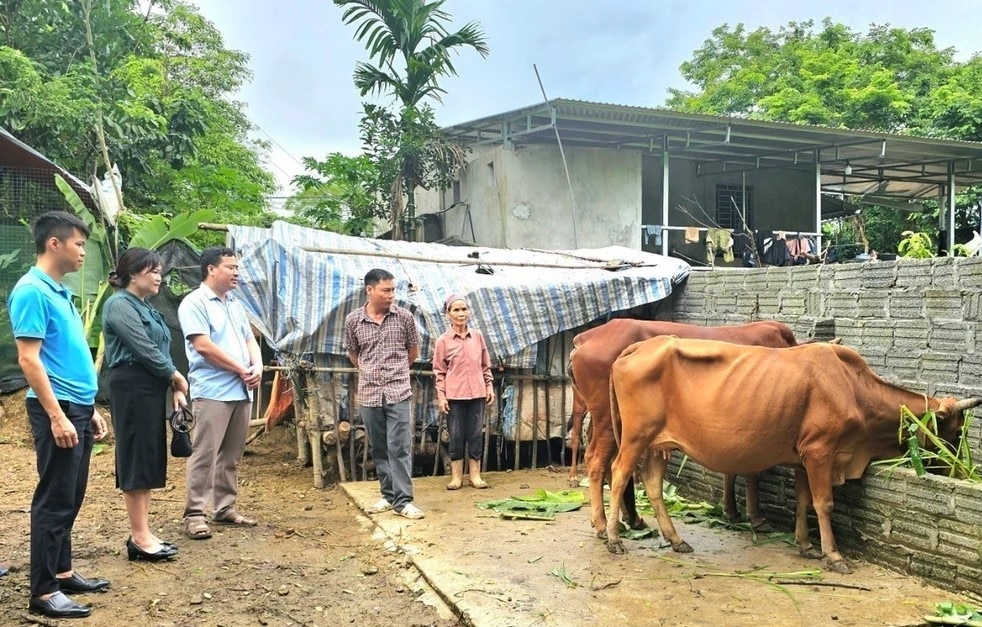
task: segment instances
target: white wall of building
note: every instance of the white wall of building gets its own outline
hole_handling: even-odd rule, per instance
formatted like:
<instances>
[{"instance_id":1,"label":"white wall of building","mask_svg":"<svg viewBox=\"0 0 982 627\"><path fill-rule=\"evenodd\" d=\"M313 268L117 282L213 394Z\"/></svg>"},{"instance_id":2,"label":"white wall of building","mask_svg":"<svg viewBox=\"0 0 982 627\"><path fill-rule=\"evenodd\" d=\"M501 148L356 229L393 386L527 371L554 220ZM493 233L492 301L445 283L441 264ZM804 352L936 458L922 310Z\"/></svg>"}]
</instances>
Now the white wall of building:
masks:
<instances>
[{"instance_id":1,"label":"white wall of building","mask_svg":"<svg viewBox=\"0 0 982 627\"><path fill-rule=\"evenodd\" d=\"M618 245L636 248L640 247L641 205L641 157L639 151L566 147L566 153L576 210L575 237L569 190L560 152L555 146L526 145L507 150L499 146L472 153L460 180L460 200L469 205L471 219L478 244L492 247L561 249ZM444 214L445 235L471 240L466 207L452 208ZM445 194L440 204L447 208L453 203L452 190ZM428 208L435 204L425 201Z\"/></svg>"}]
</instances>

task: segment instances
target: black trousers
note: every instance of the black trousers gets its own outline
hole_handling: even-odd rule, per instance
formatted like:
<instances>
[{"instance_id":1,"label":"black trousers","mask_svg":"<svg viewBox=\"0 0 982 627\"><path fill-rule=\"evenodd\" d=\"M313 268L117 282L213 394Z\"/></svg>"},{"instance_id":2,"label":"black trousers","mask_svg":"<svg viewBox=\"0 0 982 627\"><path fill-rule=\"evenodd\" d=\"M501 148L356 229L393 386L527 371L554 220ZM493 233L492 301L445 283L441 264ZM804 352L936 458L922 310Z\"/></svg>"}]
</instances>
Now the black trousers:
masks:
<instances>
[{"instance_id":1,"label":"black trousers","mask_svg":"<svg viewBox=\"0 0 982 627\"><path fill-rule=\"evenodd\" d=\"M26 404L34 441L39 481L32 500L30 530L30 587L32 596L44 595L60 590L55 574L72 570L71 532L85 495L88 479L90 457L94 441L91 422L95 406L58 401L78 433L78 444L71 448L60 448L55 444L48 415L37 399L28 398Z\"/></svg>"},{"instance_id":2,"label":"black trousers","mask_svg":"<svg viewBox=\"0 0 982 627\"><path fill-rule=\"evenodd\" d=\"M467 445L467 455L469 459L480 460L483 453L483 444L482 431L484 410L487 400L483 398L460 400L448 400L449 408L448 424L449 438L449 453L452 461L459 461L464 459L464 446Z\"/></svg>"}]
</instances>

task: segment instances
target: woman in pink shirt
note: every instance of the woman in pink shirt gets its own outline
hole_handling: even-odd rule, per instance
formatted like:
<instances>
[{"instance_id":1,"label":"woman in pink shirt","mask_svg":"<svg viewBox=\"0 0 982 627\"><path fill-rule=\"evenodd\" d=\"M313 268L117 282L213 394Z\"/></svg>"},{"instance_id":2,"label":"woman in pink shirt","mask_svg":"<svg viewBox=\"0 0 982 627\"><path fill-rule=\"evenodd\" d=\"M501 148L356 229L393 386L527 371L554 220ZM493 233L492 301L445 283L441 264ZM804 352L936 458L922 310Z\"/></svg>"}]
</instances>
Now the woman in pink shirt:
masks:
<instances>
[{"instance_id":1,"label":"woman in pink shirt","mask_svg":"<svg viewBox=\"0 0 982 627\"><path fill-rule=\"evenodd\" d=\"M464 448L466 442L470 483L474 488L483 489L489 486L480 476L484 406L494 401L493 383L489 353L482 332L468 327L469 309L462 295L453 294L445 301L445 312L452 327L437 339L433 361L433 368L440 412L448 415L449 447L453 479L446 485L448 490L460 489L463 480Z\"/></svg>"}]
</instances>

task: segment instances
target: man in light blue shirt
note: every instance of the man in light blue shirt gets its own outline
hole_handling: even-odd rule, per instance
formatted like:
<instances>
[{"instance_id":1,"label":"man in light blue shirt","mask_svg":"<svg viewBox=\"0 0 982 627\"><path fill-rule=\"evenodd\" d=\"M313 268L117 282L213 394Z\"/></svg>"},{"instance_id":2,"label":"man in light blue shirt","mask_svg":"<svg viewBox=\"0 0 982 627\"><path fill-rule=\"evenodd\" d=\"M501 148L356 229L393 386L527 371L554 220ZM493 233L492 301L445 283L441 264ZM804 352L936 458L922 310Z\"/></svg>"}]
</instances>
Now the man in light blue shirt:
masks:
<instances>
[{"instance_id":1,"label":"man in light blue shirt","mask_svg":"<svg viewBox=\"0 0 982 627\"><path fill-rule=\"evenodd\" d=\"M71 531L85 496L91 451L95 440L102 439L106 433L106 423L94 406L97 389L96 373L81 318L72 301L72 294L61 283L65 275L80 270L85 257L85 243L90 231L80 219L66 212L50 212L41 216L33 226L37 256L36 264L16 284L8 299L8 308L18 353L18 361L30 386L26 403L34 441L39 479L31 505L30 610L54 618L88 617L92 609L76 602L63 593L83 593L105 590L111 582L99 579L86 579L73 570Z\"/></svg>"},{"instance_id":2,"label":"man in light blue shirt","mask_svg":"<svg viewBox=\"0 0 982 627\"><path fill-rule=\"evenodd\" d=\"M237 466L244 452L251 409L252 391L260 384L263 370L260 348L252 332L243 307L230 292L237 286L239 270L236 256L230 248L214 247L203 251L201 257L202 284L182 300L178 313L189 363L189 379L195 423L192 452L187 464L187 491L183 525L186 535L192 539L206 539L213 535L205 519L205 511L210 505L213 523L254 526L256 521L241 514L234 508L237 496Z\"/></svg>"}]
</instances>

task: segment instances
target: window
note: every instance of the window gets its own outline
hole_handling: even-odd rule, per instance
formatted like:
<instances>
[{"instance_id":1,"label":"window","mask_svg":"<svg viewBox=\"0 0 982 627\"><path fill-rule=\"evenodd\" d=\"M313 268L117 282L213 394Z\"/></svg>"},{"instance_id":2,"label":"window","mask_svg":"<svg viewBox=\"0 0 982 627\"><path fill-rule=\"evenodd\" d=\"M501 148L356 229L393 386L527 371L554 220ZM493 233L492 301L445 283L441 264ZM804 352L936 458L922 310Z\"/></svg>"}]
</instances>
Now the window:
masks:
<instances>
[{"instance_id":1,"label":"window","mask_svg":"<svg viewBox=\"0 0 982 627\"><path fill-rule=\"evenodd\" d=\"M752 230L754 226L754 200L753 187L729 184L717 184L716 189L716 220L720 228L735 229L743 230L744 226L739 214L744 213L748 227ZM740 207L745 198L746 207ZM743 211L737 212L738 207Z\"/></svg>"}]
</instances>

